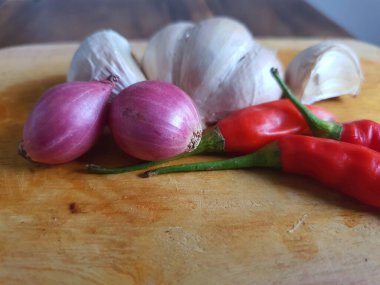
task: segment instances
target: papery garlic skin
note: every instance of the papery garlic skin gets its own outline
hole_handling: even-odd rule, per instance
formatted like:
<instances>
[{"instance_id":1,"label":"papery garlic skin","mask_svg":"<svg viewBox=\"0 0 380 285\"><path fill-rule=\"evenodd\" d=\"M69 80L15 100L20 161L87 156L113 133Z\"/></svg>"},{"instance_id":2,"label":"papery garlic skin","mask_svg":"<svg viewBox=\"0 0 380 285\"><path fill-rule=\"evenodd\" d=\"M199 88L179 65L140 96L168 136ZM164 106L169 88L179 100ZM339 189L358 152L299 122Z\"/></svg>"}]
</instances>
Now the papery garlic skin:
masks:
<instances>
[{"instance_id":1,"label":"papery garlic skin","mask_svg":"<svg viewBox=\"0 0 380 285\"><path fill-rule=\"evenodd\" d=\"M106 79L111 75L117 75L119 79L113 91L113 95L117 94L127 87L132 84L146 79L132 55L129 43L123 36L112 30L101 30L90 35L82 42L73 57L67 77L67 81L79 81L102 80Z\"/></svg>"},{"instance_id":2,"label":"papery garlic skin","mask_svg":"<svg viewBox=\"0 0 380 285\"><path fill-rule=\"evenodd\" d=\"M279 99L282 92L271 76L270 67L277 67L282 73L282 67L274 52L267 50L256 42L247 28L239 22L229 18L217 17L202 21L195 25L189 25L185 28L173 24L157 32L149 43L143 61L143 68L149 79L162 79L174 83L190 95L196 104L204 126L214 123L231 112L258 103ZM162 66L158 66L158 61L151 60L156 54L165 54L165 47L170 49L166 43L172 42L172 37L166 32L168 28L177 30L174 47L169 53L171 58L161 62Z\"/></svg>"},{"instance_id":3,"label":"papery garlic skin","mask_svg":"<svg viewBox=\"0 0 380 285\"><path fill-rule=\"evenodd\" d=\"M354 96L359 94L361 84L363 79L363 75L359 59L355 52L350 47L335 41L323 41L304 50L297 55L290 63L286 71L286 81L289 86L297 97L305 104L310 104L322 100L349 94Z\"/></svg>"},{"instance_id":4,"label":"papery garlic skin","mask_svg":"<svg viewBox=\"0 0 380 285\"><path fill-rule=\"evenodd\" d=\"M160 80L168 82L173 82L174 59L178 57L176 54L178 51L177 47L181 40L185 38L185 34L195 25L190 22L178 22L166 26L154 35L150 40L141 63L144 67L144 71L147 77L151 79Z\"/></svg>"},{"instance_id":5,"label":"papery garlic skin","mask_svg":"<svg viewBox=\"0 0 380 285\"><path fill-rule=\"evenodd\" d=\"M201 109L207 121L214 122L226 116L233 111L241 109L245 107L279 99L282 93L279 85L273 84L273 78L270 73L270 69L274 67L278 69L280 75L283 76L283 68L274 51L261 46L257 46L249 51L238 63L239 66L233 69L221 84L215 91L215 95L222 99L216 102L221 105L215 109L221 110L220 114L212 111L216 108L206 101L204 105ZM242 94L242 96L231 96L231 94ZM212 100L211 96L208 100Z\"/></svg>"},{"instance_id":6,"label":"papery garlic skin","mask_svg":"<svg viewBox=\"0 0 380 285\"><path fill-rule=\"evenodd\" d=\"M200 100L209 96L208 94L213 92L220 82L222 82L228 73L233 71L238 61L248 53L251 48L257 45L250 33L243 25L236 21L226 18L210 18L199 23L190 30L181 43L182 54L176 63L179 67L178 72L174 73L173 81L182 88L196 100Z\"/></svg>"}]
</instances>

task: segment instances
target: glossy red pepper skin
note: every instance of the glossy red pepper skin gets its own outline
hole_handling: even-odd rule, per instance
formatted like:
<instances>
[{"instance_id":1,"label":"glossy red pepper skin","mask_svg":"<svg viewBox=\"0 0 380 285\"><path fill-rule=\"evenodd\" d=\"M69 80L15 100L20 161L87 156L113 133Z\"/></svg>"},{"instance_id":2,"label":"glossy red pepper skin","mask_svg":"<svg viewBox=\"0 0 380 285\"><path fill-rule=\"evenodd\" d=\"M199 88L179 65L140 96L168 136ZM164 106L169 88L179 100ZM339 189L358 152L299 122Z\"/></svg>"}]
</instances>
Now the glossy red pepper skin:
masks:
<instances>
[{"instance_id":1,"label":"glossy red pepper skin","mask_svg":"<svg viewBox=\"0 0 380 285\"><path fill-rule=\"evenodd\" d=\"M322 184L340 192L350 196L366 204L371 205L376 207L380 207L380 153L366 147L327 139L302 136L290 136L279 139L278 143L281 155L281 162L282 168L285 172L303 175L314 179L318 181Z\"/></svg>"},{"instance_id":2,"label":"glossy red pepper skin","mask_svg":"<svg viewBox=\"0 0 380 285\"><path fill-rule=\"evenodd\" d=\"M217 126L224 140L224 151L228 153L246 154L254 151L272 141L276 140L285 135L292 134L311 134L309 127L299 111L288 99L283 99L252 106L236 111L218 122ZM317 117L329 121L335 120L335 117L324 109L316 106L307 106Z\"/></svg>"},{"instance_id":3,"label":"glossy red pepper skin","mask_svg":"<svg viewBox=\"0 0 380 285\"><path fill-rule=\"evenodd\" d=\"M342 128L339 140L345 142L361 145L375 150L380 152L380 124L370 120L360 120L342 124Z\"/></svg>"}]
</instances>

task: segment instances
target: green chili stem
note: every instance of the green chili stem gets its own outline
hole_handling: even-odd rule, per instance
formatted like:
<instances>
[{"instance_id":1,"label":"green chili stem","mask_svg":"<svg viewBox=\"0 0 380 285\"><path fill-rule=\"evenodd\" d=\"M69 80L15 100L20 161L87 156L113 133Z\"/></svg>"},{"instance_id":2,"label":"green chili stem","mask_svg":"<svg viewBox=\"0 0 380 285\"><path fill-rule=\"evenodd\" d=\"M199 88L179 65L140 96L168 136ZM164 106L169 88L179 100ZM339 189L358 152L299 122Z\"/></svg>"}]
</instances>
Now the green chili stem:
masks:
<instances>
[{"instance_id":1,"label":"green chili stem","mask_svg":"<svg viewBox=\"0 0 380 285\"><path fill-rule=\"evenodd\" d=\"M295 106L303 116L314 135L321 137L335 139L339 139L341 135L342 129L342 125L332 122L325 121L319 118L314 114L300 102L283 80L281 79L277 69L275 68L271 68L271 72L274 77L286 96Z\"/></svg>"},{"instance_id":2,"label":"green chili stem","mask_svg":"<svg viewBox=\"0 0 380 285\"><path fill-rule=\"evenodd\" d=\"M200 143L196 149L190 152L186 152L170 158L156 161L151 161L135 165L130 166L118 167L104 167L92 164L86 165L86 170L92 173L103 174L115 174L129 172L144 169L174 160L186 157L204 153L208 153L215 152L220 153L224 152L224 139L221 134L218 128L214 127L203 135Z\"/></svg>"},{"instance_id":3,"label":"green chili stem","mask_svg":"<svg viewBox=\"0 0 380 285\"><path fill-rule=\"evenodd\" d=\"M145 172L144 175L146 177L162 174L176 172L184 172L210 170L242 169L244 168L259 167L281 168L280 151L277 143L272 143L268 145L253 153L246 155L225 160L208 162L187 164L169 166L159 168Z\"/></svg>"}]
</instances>

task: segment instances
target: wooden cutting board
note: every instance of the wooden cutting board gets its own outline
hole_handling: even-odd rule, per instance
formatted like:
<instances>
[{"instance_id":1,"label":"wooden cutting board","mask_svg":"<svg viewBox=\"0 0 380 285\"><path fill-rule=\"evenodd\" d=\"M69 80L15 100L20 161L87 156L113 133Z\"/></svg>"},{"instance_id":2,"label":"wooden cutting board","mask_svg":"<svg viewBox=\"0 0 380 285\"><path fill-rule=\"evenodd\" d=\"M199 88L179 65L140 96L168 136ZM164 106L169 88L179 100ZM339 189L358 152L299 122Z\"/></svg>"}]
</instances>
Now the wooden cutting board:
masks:
<instances>
[{"instance_id":1,"label":"wooden cutting board","mask_svg":"<svg viewBox=\"0 0 380 285\"><path fill-rule=\"evenodd\" d=\"M269 170L241 170L167 175L145 179L139 177L139 172L119 175L100 176L84 173L83 166L90 162L117 165L134 162L115 147L110 136L105 135L89 154L69 164L53 167L37 167L24 160L16 154L17 143L21 137L23 123L42 92L53 85L64 81L69 63L77 44L50 44L0 49L0 284L378 284L380 277L380 213L325 188L310 180ZM353 41L345 41L361 55L365 76L365 80L360 97L346 97L327 101L319 104L334 112L340 121L365 118L380 121L380 48ZM319 40L267 39L262 41L264 45L279 49L279 56L285 65L301 49ZM145 42L133 42L133 49L140 59L145 46ZM214 158L209 157L183 158L182 162L197 161Z\"/></svg>"}]
</instances>

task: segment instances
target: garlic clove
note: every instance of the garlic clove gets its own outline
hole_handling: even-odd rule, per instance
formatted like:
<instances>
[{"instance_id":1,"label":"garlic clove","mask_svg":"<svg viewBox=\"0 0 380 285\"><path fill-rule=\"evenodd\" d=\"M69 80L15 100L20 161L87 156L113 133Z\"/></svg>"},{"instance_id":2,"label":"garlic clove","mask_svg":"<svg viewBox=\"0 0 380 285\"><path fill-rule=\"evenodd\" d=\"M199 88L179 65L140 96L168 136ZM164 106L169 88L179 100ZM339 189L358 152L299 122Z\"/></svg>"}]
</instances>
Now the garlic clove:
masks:
<instances>
[{"instance_id":1,"label":"garlic clove","mask_svg":"<svg viewBox=\"0 0 380 285\"><path fill-rule=\"evenodd\" d=\"M359 58L351 48L343 44L333 41L325 41L308 48L299 53L291 62L288 67L286 73L286 81L289 86L297 97L305 104L311 104L318 101L326 99L350 94L355 96L359 94L361 84L363 79L363 75Z\"/></svg>"},{"instance_id":2,"label":"garlic clove","mask_svg":"<svg viewBox=\"0 0 380 285\"><path fill-rule=\"evenodd\" d=\"M130 85L137 82L145 80L145 77L133 57L128 40L113 30L102 30L94 33L87 37L80 45L73 57L67 76L67 81L79 81L102 80L106 79L111 75L118 75L119 79L113 91L114 96Z\"/></svg>"},{"instance_id":3,"label":"garlic clove","mask_svg":"<svg viewBox=\"0 0 380 285\"><path fill-rule=\"evenodd\" d=\"M207 101L203 104L199 111L205 117L205 121L210 122L215 122L234 111L245 107L279 99L282 93L281 89L277 84L273 84L273 79L270 74L270 69L273 67L277 68L281 77L284 75L283 68L274 51L260 46L255 46L243 57L239 60L228 75L214 91L214 95L207 97ZM233 94L240 94L240 96L230 96ZM215 96L219 100L214 100Z\"/></svg>"},{"instance_id":4,"label":"garlic clove","mask_svg":"<svg viewBox=\"0 0 380 285\"><path fill-rule=\"evenodd\" d=\"M157 80L161 80L169 82L173 82L174 59L178 51L177 46L181 40L186 37L186 33L195 25L189 22L178 22L169 25L157 32L150 40L142 60L142 64L145 73L149 79Z\"/></svg>"},{"instance_id":5,"label":"garlic clove","mask_svg":"<svg viewBox=\"0 0 380 285\"><path fill-rule=\"evenodd\" d=\"M217 17L202 21L189 31L186 36L180 43L179 47L182 51L177 60L175 65L177 69L174 73L173 82L185 90L201 107L203 104L203 99L209 97L221 82L223 81L227 74L233 70L239 60L253 47L257 45L248 29L239 22L228 18L221 17Z\"/></svg>"}]
</instances>

